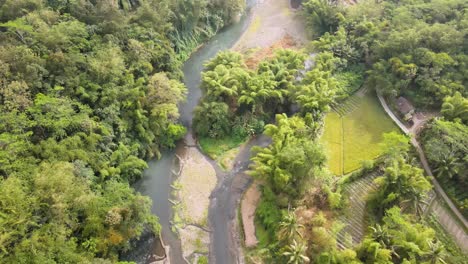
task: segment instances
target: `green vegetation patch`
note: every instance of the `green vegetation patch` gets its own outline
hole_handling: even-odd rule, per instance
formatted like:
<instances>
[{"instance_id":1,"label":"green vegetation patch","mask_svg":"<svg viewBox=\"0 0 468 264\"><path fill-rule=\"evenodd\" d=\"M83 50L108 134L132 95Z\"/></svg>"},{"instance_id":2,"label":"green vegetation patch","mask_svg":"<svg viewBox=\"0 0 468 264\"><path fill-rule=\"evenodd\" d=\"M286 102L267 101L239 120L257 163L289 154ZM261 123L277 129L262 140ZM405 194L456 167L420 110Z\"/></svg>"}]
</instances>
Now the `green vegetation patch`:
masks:
<instances>
[{"instance_id":1,"label":"green vegetation patch","mask_svg":"<svg viewBox=\"0 0 468 264\"><path fill-rule=\"evenodd\" d=\"M468 195L466 191L468 187L468 163L464 162L468 152L468 140L466 136L468 133L468 126L458 123L441 120L437 120L428 124L428 127L423 132L421 136L423 146L428 159L438 180L448 195L461 211L465 217L468 217Z\"/></svg>"},{"instance_id":2,"label":"green vegetation patch","mask_svg":"<svg viewBox=\"0 0 468 264\"><path fill-rule=\"evenodd\" d=\"M426 220L426 224L432 228L436 233L437 239L440 240L449 254L446 255L445 261L448 263L468 263L465 255L449 234L448 234L436 219L435 215L430 215Z\"/></svg>"},{"instance_id":3,"label":"green vegetation patch","mask_svg":"<svg viewBox=\"0 0 468 264\"><path fill-rule=\"evenodd\" d=\"M255 218L254 225L255 223L255 230L256 236L259 242L258 247L258 248L262 248L268 246L270 243L270 234L266 228L264 227L259 219Z\"/></svg>"},{"instance_id":4,"label":"green vegetation patch","mask_svg":"<svg viewBox=\"0 0 468 264\"><path fill-rule=\"evenodd\" d=\"M335 112L330 112L325 118L325 132L323 135L321 140L325 147L325 151L328 158L327 163L328 167L333 173L337 175L341 175L343 171L343 161L342 157L343 151L343 139L342 118Z\"/></svg>"},{"instance_id":5,"label":"green vegetation patch","mask_svg":"<svg viewBox=\"0 0 468 264\"><path fill-rule=\"evenodd\" d=\"M321 140L325 146L328 158L328 167L335 174L340 175L348 173L361 167L362 161L374 159L381 155L382 150L379 145L383 140L383 134L393 131L399 131L396 126L383 110L373 93L366 93L352 109L347 109L344 115L340 117L336 112L330 112L325 119L325 129Z\"/></svg>"},{"instance_id":6,"label":"green vegetation patch","mask_svg":"<svg viewBox=\"0 0 468 264\"><path fill-rule=\"evenodd\" d=\"M244 142L245 142L246 138L238 137L228 137L218 138L200 137L199 140L199 144L203 153L204 153L214 160L221 158L221 161L224 160L222 156L231 150L236 148Z\"/></svg>"}]
</instances>

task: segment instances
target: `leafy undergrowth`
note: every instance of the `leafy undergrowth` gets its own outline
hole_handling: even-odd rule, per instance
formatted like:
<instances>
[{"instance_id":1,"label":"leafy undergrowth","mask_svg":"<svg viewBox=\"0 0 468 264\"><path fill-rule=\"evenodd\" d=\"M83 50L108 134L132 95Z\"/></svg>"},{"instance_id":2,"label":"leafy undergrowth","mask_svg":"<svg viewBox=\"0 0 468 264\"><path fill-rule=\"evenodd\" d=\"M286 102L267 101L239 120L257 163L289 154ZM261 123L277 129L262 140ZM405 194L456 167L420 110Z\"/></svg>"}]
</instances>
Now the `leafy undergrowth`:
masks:
<instances>
[{"instance_id":1,"label":"leafy undergrowth","mask_svg":"<svg viewBox=\"0 0 468 264\"><path fill-rule=\"evenodd\" d=\"M449 252L445 258L446 263L464 263L464 264L468 263L468 260L466 260L466 256L461 250L458 246L453 240L446 232L440 224L439 224L434 216L430 215L426 220L426 222L431 228L435 230L437 238L441 241L445 248Z\"/></svg>"},{"instance_id":2,"label":"leafy undergrowth","mask_svg":"<svg viewBox=\"0 0 468 264\"><path fill-rule=\"evenodd\" d=\"M245 143L246 138L235 136L231 137L227 137L216 139L218 138L213 138L205 137L199 138L199 144L204 154L208 155L211 159L216 160L222 159L224 154L229 154L228 152L233 149L238 148L244 141ZM226 161L222 162L225 163Z\"/></svg>"},{"instance_id":3,"label":"leafy undergrowth","mask_svg":"<svg viewBox=\"0 0 468 264\"><path fill-rule=\"evenodd\" d=\"M270 235L263 225L261 223L256 217L254 222L255 224L255 231L257 238L257 239L259 242L257 247L259 248L263 248L268 246L270 243Z\"/></svg>"},{"instance_id":4,"label":"leafy undergrowth","mask_svg":"<svg viewBox=\"0 0 468 264\"><path fill-rule=\"evenodd\" d=\"M441 185L450 198L456 205L460 210L464 217L468 217L468 195L466 191L468 187L466 183L462 182L458 182L454 180L447 177L438 177L438 180Z\"/></svg>"},{"instance_id":5,"label":"leafy undergrowth","mask_svg":"<svg viewBox=\"0 0 468 264\"><path fill-rule=\"evenodd\" d=\"M345 109L337 109L343 114L342 118L338 113L334 111L328 114L325 119L325 129L321 140L325 146L328 158L328 167L335 175L342 175L353 171L361 167L362 161L374 159L381 155L382 151L379 145L383 139L383 134L394 131L399 132L398 128L386 114L380 105L373 93L367 93L352 106L348 105ZM357 97L358 95L352 96Z\"/></svg>"},{"instance_id":6,"label":"leafy undergrowth","mask_svg":"<svg viewBox=\"0 0 468 264\"><path fill-rule=\"evenodd\" d=\"M259 263L266 263L262 260L263 254L262 249L263 249L267 248L270 244L272 242L270 238L270 234L265 228L262 224L260 220L255 217L255 222L254 220L255 227L255 231L258 242L257 246L253 248L246 248L244 247L245 256L246 263L250 264Z\"/></svg>"}]
</instances>

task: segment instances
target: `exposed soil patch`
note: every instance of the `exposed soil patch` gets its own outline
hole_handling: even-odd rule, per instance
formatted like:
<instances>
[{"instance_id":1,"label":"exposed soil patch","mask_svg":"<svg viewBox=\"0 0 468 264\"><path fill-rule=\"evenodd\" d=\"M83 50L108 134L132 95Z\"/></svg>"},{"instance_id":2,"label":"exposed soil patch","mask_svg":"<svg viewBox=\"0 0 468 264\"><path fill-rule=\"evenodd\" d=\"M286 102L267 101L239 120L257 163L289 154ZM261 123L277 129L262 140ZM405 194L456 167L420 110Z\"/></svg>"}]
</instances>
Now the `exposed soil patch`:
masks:
<instances>
[{"instance_id":1,"label":"exposed soil patch","mask_svg":"<svg viewBox=\"0 0 468 264\"><path fill-rule=\"evenodd\" d=\"M287 34L282 38L278 41L272 45L266 48L262 48L252 49L245 52L245 62L248 68L255 69L261 61L265 60L265 59L273 57L276 50L281 48L286 49L298 48L299 44L294 38Z\"/></svg>"},{"instance_id":2,"label":"exposed soil patch","mask_svg":"<svg viewBox=\"0 0 468 264\"><path fill-rule=\"evenodd\" d=\"M291 10L289 0L258 0L257 4L253 9L254 14L252 22L248 29L239 40L233 49L243 52L252 48L263 48L271 46L283 38L287 35L290 35L296 42L301 44L306 42L306 33L304 23L300 18L298 12Z\"/></svg>"},{"instance_id":3,"label":"exposed soil patch","mask_svg":"<svg viewBox=\"0 0 468 264\"><path fill-rule=\"evenodd\" d=\"M259 189L259 184L256 182L254 182L245 193L241 203L241 210L243 229L244 230L245 244L246 247L253 247L257 245L258 241L256 235L255 226L254 222L256 209L261 196L261 193Z\"/></svg>"}]
</instances>

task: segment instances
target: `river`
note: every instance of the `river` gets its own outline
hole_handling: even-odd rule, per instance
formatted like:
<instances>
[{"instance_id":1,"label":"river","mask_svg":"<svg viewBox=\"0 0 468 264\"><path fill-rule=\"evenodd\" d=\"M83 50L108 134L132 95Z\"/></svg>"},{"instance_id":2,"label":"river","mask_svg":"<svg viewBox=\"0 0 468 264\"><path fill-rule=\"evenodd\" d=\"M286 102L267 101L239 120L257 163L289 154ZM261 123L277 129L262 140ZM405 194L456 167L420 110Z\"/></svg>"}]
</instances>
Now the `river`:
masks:
<instances>
[{"instance_id":1,"label":"river","mask_svg":"<svg viewBox=\"0 0 468 264\"><path fill-rule=\"evenodd\" d=\"M153 200L152 212L158 216L162 228L161 233L164 243L170 247L170 254L171 263L176 264L180 264L187 263L183 260L180 239L171 231L172 205L169 200L171 197L171 185L173 181L172 171L176 150L170 150L162 153L162 158L158 160L152 160L148 162L149 168L144 171L144 177L134 185L135 189L144 195L148 196ZM202 94L199 87L204 63L215 55L220 51L231 48L236 42L249 25L251 19L250 12L247 11L245 15L236 23L226 28L220 32L195 52L191 56L185 63L183 67L184 77L184 82L188 89L187 101L179 106L181 122L188 127L192 125L193 110L197 104ZM138 263L147 263L153 247L152 240L139 242L138 247L130 254L129 259ZM219 240L228 234L218 234L218 232L226 232L221 230L220 225L216 225L212 234L212 244L218 244L218 242L224 246L228 247L228 244ZM218 253L211 253L218 259L223 259L223 254L230 257L228 248L223 249L218 246L214 248ZM216 219L224 219L224 216L218 217L216 212L210 210L210 220L211 224L216 223ZM247 10L255 3L255 0L247 0L248 6ZM221 181L217 186L224 186ZM186 138L191 138L190 132ZM224 175L218 176L220 178L225 178ZM232 180L232 176L226 178ZM184 143L179 141L179 145Z\"/></svg>"}]
</instances>

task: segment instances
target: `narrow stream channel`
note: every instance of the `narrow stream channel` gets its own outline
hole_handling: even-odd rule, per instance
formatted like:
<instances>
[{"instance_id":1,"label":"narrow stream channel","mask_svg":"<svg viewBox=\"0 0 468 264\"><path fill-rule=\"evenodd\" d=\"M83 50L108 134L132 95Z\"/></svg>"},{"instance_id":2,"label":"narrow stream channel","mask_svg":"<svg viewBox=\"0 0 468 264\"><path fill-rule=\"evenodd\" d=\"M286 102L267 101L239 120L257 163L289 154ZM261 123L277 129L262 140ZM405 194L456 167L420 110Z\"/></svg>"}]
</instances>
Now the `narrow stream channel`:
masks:
<instances>
[{"instance_id":1,"label":"narrow stream channel","mask_svg":"<svg viewBox=\"0 0 468 264\"><path fill-rule=\"evenodd\" d=\"M134 185L135 189L144 195L148 196L153 200L152 212L158 216L162 229L161 233L164 243L170 247L170 259L172 264L181 264L186 263L182 257L181 242L171 230L172 206L169 200L171 196L171 185L173 180L171 171L176 152L172 150L162 153L162 158L158 160L152 160L148 162L149 167L144 173L144 177ZM199 88L203 66L206 61L213 57L220 51L231 48L236 42L249 25L251 19L250 12L247 11L238 23L228 27L223 30L206 43L189 58L185 63L183 68L184 76L184 82L188 89L187 101L179 107L181 121L185 126L190 127L192 123L193 114L193 110L197 104L202 94ZM142 246L134 250L129 259L138 263L148 263L153 250L151 245L152 241L138 243ZM255 0L247 0L248 10L255 2ZM190 134L185 138L191 138ZM179 145L184 143L179 141ZM216 229L214 232L216 237Z\"/></svg>"}]
</instances>

